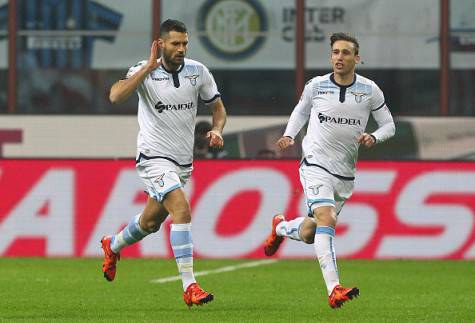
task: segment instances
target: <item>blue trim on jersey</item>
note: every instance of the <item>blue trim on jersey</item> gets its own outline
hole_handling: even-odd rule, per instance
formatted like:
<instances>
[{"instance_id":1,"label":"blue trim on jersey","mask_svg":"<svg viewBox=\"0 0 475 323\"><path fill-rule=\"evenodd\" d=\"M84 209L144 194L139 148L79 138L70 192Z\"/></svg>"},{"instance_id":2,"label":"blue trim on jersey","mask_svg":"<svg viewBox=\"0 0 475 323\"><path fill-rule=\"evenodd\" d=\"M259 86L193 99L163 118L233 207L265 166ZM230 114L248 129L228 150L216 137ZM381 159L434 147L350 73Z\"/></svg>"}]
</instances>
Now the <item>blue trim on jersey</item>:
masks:
<instances>
[{"instance_id":1,"label":"blue trim on jersey","mask_svg":"<svg viewBox=\"0 0 475 323\"><path fill-rule=\"evenodd\" d=\"M354 78L351 84L347 85L342 85L338 84L334 78L334 74L333 72L330 76L330 80L336 85L340 88L339 99L339 100L342 104L345 100L346 98L346 90L355 84L357 77L355 73Z\"/></svg>"},{"instance_id":2,"label":"blue trim on jersey","mask_svg":"<svg viewBox=\"0 0 475 323\"><path fill-rule=\"evenodd\" d=\"M320 226L316 228L316 234L327 234L333 237L335 236L335 229L333 227L325 226Z\"/></svg>"}]
</instances>

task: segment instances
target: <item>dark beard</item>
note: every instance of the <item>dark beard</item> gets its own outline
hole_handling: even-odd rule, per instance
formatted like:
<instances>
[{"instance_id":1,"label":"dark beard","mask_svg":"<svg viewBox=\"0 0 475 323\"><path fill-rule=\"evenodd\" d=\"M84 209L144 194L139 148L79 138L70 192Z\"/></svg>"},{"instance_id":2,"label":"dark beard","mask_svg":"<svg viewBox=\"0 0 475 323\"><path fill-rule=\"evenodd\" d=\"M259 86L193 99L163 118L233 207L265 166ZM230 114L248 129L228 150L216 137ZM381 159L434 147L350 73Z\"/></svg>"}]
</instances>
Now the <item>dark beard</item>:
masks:
<instances>
[{"instance_id":1,"label":"dark beard","mask_svg":"<svg viewBox=\"0 0 475 323\"><path fill-rule=\"evenodd\" d=\"M173 62L170 58L164 55L163 54L162 59L165 64L165 67L169 69L171 71L177 71L181 64L177 64Z\"/></svg>"}]
</instances>

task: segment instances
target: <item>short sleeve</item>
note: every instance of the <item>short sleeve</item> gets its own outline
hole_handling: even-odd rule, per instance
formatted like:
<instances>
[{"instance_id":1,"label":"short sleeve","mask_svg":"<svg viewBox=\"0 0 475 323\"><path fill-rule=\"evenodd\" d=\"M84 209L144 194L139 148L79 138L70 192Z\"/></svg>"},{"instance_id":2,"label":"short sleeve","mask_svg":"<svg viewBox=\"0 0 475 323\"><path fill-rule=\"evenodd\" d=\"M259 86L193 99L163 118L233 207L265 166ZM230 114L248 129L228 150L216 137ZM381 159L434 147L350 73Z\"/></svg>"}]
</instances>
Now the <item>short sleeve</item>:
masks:
<instances>
[{"instance_id":1,"label":"short sleeve","mask_svg":"<svg viewBox=\"0 0 475 323\"><path fill-rule=\"evenodd\" d=\"M125 79L127 79L134 75L136 73L145 65L146 61L141 61L134 65L135 66L130 67L126 75Z\"/></svg>"},{"instance_id":2,"label":"short sleeve","mask_svg":"<svg viewBox=\"0 0 475 323\"><path fill-rule=\"evenodd\" d=\"M218 92L217 86L213 77L210 71L204 66L203 67L203 80L202 84L200 88L200 96L203 101L207 104L212 102L216 100L220 95L219 90Z\"/></svg>"}]
</instances>

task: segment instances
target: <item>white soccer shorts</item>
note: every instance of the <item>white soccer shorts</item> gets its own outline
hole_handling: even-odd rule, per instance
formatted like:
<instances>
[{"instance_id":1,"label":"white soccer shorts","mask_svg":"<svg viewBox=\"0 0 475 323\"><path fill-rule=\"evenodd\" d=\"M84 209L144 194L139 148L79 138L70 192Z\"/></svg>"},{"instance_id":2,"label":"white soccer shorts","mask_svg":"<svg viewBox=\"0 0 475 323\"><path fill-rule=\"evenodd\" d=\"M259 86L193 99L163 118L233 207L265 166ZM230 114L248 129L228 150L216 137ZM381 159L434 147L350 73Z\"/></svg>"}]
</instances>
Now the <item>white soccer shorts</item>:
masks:
<instances>
[{"instance_id":1,"label":"white soccer shorts","mask_svg":"<svg viewBox=\"0 0 475 323\"><path fill-rule=\"evenodd\" d=\"M346 200L351 197L354 187L354 180L345 180L338 178L317 166L307 165L302 163L299 169L300 179L306 199L306 203L308 210L308 215L313 217L313 210L318 207L325 206L334 206L336 209L336 213L339 214Z\"/></svg>"},{"instance_id":2,"label":"white soccer shorts","mask_svg":"<svg viewBox=\"0 0 475 323\"><path fill-rule=\"evenodd\" d=\"M157 201L162 202L166 194L178 188L183 187L191 176L193 167L192 166L186 167L181 167L166 159L160 158L156 158L152 159L143 159L135 165L138 173L145 185L147 194L157 200Z\"/></svg>"}]
</instances>

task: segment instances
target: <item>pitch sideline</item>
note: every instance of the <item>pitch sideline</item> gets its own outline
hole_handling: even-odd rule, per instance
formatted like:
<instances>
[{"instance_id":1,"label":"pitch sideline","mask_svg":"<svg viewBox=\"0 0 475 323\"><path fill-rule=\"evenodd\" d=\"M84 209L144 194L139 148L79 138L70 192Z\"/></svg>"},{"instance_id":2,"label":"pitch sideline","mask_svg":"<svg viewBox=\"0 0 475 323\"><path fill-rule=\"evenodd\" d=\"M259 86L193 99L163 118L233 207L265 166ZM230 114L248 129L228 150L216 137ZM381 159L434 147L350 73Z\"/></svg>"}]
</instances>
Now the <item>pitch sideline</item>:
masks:
<instances>
[{"instance_id":1,"label":"pitch sideline","mask_svg":"<svg viewBox=\"0 0 475 323\"><path fill-rule=\"evenodd\" d=\"M194 274L195 277L199 276L203 276L207 275L233 271L245 268L260 267L258 266L268 265L278 262L274 259L267 259L265 260L261 260L249 262L237 265L230 266L226 266L219 268L215 269L196 272ZM178 276L172 276L156 279L149 281L152 283L158 283L160 284L174 281L181 280L181 276L177 275Z\"/></svg>"}]
</instances>

